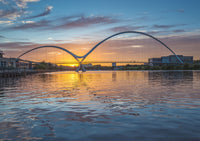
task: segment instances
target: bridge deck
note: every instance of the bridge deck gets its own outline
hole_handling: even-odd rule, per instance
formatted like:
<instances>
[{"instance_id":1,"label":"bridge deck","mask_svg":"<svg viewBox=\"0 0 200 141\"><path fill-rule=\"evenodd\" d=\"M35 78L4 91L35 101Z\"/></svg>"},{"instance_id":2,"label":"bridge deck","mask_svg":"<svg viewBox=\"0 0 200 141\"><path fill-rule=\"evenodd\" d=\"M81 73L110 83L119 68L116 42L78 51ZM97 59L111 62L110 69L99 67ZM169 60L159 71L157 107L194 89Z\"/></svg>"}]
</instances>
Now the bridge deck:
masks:
<instances>
[{"instance_id":1,"label":"bridge deck","mask_svg":"<svg viewBox=\"0 0 200 141\"><path fill-rule=\"evenodd\" d=\"M90 64L91 63L92 64L101 63L99 64L103 63L101 64L108 63L147 63L149 62L137 61L111 61L113 62L109 61L103 61L105 62L101 61L90 61L92 62L88 61L84 61L86 62L83 62L83 64ZM57 64L78 64L78 62L56 62L58 63L54 63Z\"/></svg>"}]
</instances>

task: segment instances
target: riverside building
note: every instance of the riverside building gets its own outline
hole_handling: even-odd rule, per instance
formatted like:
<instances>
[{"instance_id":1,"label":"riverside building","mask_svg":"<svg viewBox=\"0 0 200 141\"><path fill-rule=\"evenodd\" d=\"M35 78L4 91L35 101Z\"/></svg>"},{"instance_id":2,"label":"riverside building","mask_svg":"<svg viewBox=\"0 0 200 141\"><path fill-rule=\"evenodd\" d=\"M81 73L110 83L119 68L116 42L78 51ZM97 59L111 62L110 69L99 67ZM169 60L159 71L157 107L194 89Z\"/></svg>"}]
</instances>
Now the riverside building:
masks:
<instances>
[{"instance_id":1,"label":"riverside building","mask_svg":"<svg viewBox=\"0 0 200 141\"><path fill-rule=\"evenodd\" d=\"M148 63L150 66L154 66L169 65L175 65L180 64L179 60L177 59L175 55L170 55L168 56L163 56L160 58L149 58ZM184 63L193 64L193 56L189 56L177 55L183 62Z\"/></svg>"}]
</instances>

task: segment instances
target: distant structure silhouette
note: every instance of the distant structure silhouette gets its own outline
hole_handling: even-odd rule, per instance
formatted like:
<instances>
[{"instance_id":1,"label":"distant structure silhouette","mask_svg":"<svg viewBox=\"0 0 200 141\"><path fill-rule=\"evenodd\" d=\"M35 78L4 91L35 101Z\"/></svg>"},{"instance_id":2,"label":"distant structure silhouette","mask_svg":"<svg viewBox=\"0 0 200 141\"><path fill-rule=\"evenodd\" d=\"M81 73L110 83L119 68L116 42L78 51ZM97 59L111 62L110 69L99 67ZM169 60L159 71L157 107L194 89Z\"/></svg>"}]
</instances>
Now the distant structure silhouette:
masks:
<instances>
[{"instance_id":1,"label":"distant structure silhouette","mask_svg":"<svg viewBox=\"0 0 200 141\"><path fill-rule=\"evenodd\" d=\"M52 48L56 48L64 51L68 53L74 57L77 61L79 64L79 65L76 71L79 72L79 70L82 70L84 72L86 71L83 64L82 64L83 62L90 53L91 53L101 44L113 37L121 34L133 33L140 34L147 36L155 40L161 44L166 48L173 54L174 54L180 63L183 64L183 61L177 56L175 52L171 49L164 43L162 41L151 35L143 32L135 31L123 31L125 32L120 32L112 35L106 38L94 46L89 52L82 56L75 55L75 54L64 48L57 46L53 46L49 45L47 46L42 46L31 49L23 53L16 58L19 58L28 53L34 50L43 48L47 48L51 47Z\"/></svg>"}]
</instances>

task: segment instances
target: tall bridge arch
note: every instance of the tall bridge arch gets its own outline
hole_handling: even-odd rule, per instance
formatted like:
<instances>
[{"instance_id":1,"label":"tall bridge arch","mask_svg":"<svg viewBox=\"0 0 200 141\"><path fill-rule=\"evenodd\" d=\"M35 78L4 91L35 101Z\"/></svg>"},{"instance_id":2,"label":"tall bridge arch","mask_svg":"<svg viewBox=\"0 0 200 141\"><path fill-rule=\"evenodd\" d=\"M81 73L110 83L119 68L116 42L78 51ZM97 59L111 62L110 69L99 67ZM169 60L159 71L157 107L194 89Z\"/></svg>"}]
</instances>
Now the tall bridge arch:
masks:
<instances>
[{"instance_id":1,"label":"tall bridge arch","mask_svg":"<svg viewBox=\"0 0 200 141\"><path fill-rule=\"evenodd\" d=\"M79 66L77 70L78 72L81 68L82 71L85 71L85 69L83 65L82 64L83 62L89 54L91 54L98 46L111 38L113 38L114 37L122 34L133 33L144 35L149 37L153 39L158 42L166 48L174 55L175 55L178 61L182 64L183 64L183 61L178 57L174 51L167 46L167 45L157 38L149 34L143 32L135 31L123 31L125 32L120 32L112 35L108 37L101 41L92 48L89 52L82 56L75 55L75 54L64 48L57 46L42 46L31 49L23 53L16 58L19 58L28 53L34 50L42 48L50 47L60 49L68 53L74 57L77 61L79 64Z\"/></svg>"}]
</instances>

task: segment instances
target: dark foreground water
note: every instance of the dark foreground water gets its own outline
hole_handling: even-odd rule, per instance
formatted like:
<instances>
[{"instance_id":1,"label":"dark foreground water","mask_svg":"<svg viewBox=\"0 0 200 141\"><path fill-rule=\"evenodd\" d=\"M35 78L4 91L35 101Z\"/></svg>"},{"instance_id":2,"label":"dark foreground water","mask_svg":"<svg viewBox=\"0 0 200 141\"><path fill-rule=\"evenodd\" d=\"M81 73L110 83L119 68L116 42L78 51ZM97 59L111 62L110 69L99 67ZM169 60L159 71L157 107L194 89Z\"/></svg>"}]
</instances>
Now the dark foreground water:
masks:
<instances>
[{"instance_id":1,"label":"dark foreground water","mask_svg":"<svg viewBox=\"0 0 200 141\"><path fill-rule=\"evenodd\" d=\"M12 79L6 79L0 78L0 141L15 140L21 141L32 140L44 140L48 141L71 140L83 141L87 140L91 141L95 140L108 141L134 141L200 141L200 71L113 71L104 72L100 71L98 72L88 72L84 73L66 72L39 74Z\"/></svg>"}]
</instances>

